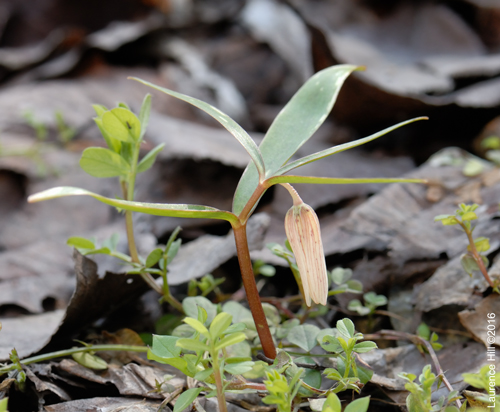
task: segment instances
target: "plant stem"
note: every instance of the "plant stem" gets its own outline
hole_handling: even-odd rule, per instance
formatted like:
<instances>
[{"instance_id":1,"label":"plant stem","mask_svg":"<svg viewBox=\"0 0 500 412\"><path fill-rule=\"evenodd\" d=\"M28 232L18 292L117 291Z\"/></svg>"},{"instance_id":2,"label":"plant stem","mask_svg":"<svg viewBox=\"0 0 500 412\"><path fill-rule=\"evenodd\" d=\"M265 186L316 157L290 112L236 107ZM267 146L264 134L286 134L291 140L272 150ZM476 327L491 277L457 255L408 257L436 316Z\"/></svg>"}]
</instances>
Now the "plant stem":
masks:
<instances>
[{"instance_id":1,"label":"plant stem","mask_svg":"<svg viewBox=\"0 0 500 412\"><path fill-rule=\"evenodd\" d=\"M461 222L459 222L466 234L468 238L471 251L474 258L481 272L488 283L494 290L496 286L490 277L484 264L483 260L476 247L472 236L472 232Z\"/></svg>"},{"instance_id":2,"label":"plant stem","mask_svg":"<svg viewBox=\"0 0 500 412\"><path fill-rule=\"evenodd\" d=\"M210 349L212 360L212 364L216 386L218 404L220 412L227 412L227 406L224 394L222 379L218 356L218 351L215 350L215 346L213 341L211 341L211 351Z\"/></svg>"},{"instance_id":3,"label":"plant stem","mask_svg":"<svg viewBox=\"0 0 500 412\"><path fill-rule=\"evenodd\" d=\"M133 225L132 211L125 211L126 231L130 255L133 263L140 264L140 261L135 241ZM131 201L133 201L133 191L135 180L135 167L129 177L128 182L121 181L121 186L124 199ZM160 294L163 294L162 288L158 285L150 274L145 272L139 272L141 278L154 290ZM136 158L134 163L138 163ZM138 157L138 147L137 149L137 155Z\"/></svg>"},{"instance_id":4,"label":"plant stem","mask_svg":"<svg viewBox=\"0 0 500 412\"><path fill-rule=\"evenodd\" d=\"M24 365L41 362L57 358L71 355L77 353L86 352L109 351L118 351L141 352L147 352L148 347L144 346L115 344L102 344L100 345L91 345L83 347L67 349L59 351L52 352L23 359L19 362ZM12 364L5 367L0 367L0 375L15 369L15 364Z\"/></svg>"},{"instance_id":5,"label":"plant stem","mask_svg":"<svg viewBox=\"0 0 500 412\"><path fill-rule=\"evenodd\" d=\"M276 350L262 306L258 290L256 284L249 251L246 230L246 224L237 225L233 225L233 230L242 279L250 309L252 314L264 353L269 358L276 359Z\"/></svg>"}]
</instances>

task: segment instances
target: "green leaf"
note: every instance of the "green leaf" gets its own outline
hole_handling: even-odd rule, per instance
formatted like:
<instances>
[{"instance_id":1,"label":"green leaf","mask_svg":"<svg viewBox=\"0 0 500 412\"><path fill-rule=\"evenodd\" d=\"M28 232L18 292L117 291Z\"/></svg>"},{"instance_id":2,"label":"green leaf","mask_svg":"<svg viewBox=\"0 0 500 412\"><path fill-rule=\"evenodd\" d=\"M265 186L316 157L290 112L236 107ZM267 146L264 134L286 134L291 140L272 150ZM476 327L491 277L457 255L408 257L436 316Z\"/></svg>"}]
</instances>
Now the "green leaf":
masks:
<instances>
[{"instance_id":1,"label":"green leaf","mask_svg":"<svg viewBox=\"0 0 500 412\"><path fill-rule=\"evenodd\" d=\"M454 215L439 215L434 218L435 223L437 221L441 221L443 225L455 225L459 223L457 219Z\"/></svg>"},{"instance_id":2,"label":"green leaf","mask_svg":"<svg viewBox=\"0 0 500 412\"><path fill-rule=\"evenodd\" d=\"M490 249L489 238L481 237L474 239L474 243L476 248L479 253L483 252L487 252Z\"/></svg>"},{"instance_id":3,"label":"green leaf","mask_svg":"<svg viewBox=\"0 0 500 412\"><path fill-rule=\"evenodd\" d=\"M238 302L234 301L229 301L222 306L223 312L226 312L233 316L233 323L238 323L244 320L248 319L252 319L252 315L249 309L244 306Z\"/></svg>"},{"instance_id":4,"label":"green leaf","mask_svg":"<svg viewBox=\"0 0 500 412\"><path fill-rule=\"evenodd\" d=\"M82 169L87 173L92 176L100 178L123 176L130 172L130 166L120 155L109 149L95 147L91 147L84 150L79 163Z\"/></svg>"},{"instance_id":5,"label":"green leaf","mask_svg":"<svg viewBox=\"0 0 500 412\"><path fill-rule=\"evenodd\" d=\"M176 343L177 346L183 349L184 349L197 352L200 351L209 351L209 347L205 344L198 340L194 339L184 338L180 338Z\"/></svg>"},{"instance_id":6,"label":"green leaf","mask_svg":"<svg viewBox=\"0 0 500 412\"><path fill-rule=\"evenodd\" d=\"M246 338L245 334L241 332L237 332L226 336L219 341L215 346L215 350L217 351L228 346L244 341Z\"/></svg>"},{"instance_id":7,"label":"green leaf","mask_svg":"<svg viewBox=\"0 0 500 412\"><path fill-rule=\"evenodd\" d=\"M112 137L123 142L134 143L140 139L141 131L141 125L139 119L129 110L125 108L119 107L111 110L103 114L101 118L103 127L109 134Z\"/></svg>"},{"instance_id":8,"label":"green leaf","mask_svg":"<svg viewBox=\"0 0 500 412\"><path fill-rule=\"evenodd\" d=\"M213 374L213 368L208 368L195 374L194 379L198 380L199 381L204 381L208 378Z\"/></svg>"},{"instance_id":9,"label":"green leaf","mask_svg":"<svg viewBox=\"0 0 500 412\"><path fill-rule=\"evenodd\" d=\"M336 326L338 331L345 336L351 338L353 337L355 332L355 328L353 323L350 319L346 318L343 319L338 321L337 320Z\"/></svg>"},{"instance_id":10,"label":"green leaf","mask_svg":"<svg viewBox=\"0 0 500 412\"><path fill-rule=\"evenodd\" d=\"M137 202L108 198L83 189L72 187L55 187L30 196L27 201L33 203L35 202L68 196L91 196L103 203L122 209L154 215L189 218L206 218L226 220L233 223L237 223L238 219L232 213L205 206L184 204L172 204L150 203Z\"/></svg>"},{"instance_id":11,"label":"green leaf","mask_svg":"<svg viewBox=\"0 0 500 412\"><path fill-rule=\"evenodd\" d=\"M109 110L103 105L95 104L92 105L92 106L96 113L99 118L102 117L103 114Z\"/></svg>"},{"instance_id":12,"label":"green leaf","mask_svg":"<svg viewBox=\"0 0 500 412\"><path fill-rule=\"evenodd\" d=\"M208 338L210 337L208 330L201 322L196 319L189 317L186 318L182 320L189 325L195 330L203 335Z\"/></svg>"},{"instance_id":13,"label":"green leaf","mask_svg":"<svg viewBox=\"0 0 500 412\"><path fill-rule=\"evenodd\" d=\"M173 412L181 412L185 409L193 402L203 389L204 388L192 388L194 389L189 389L184 392L178 397L174 407Z\"/></svg>"},{"instance_id":14,"label":"green leaf","mask_svg":"<svg viewBox=\"0 0 500 412\"><path fill-rule=\"evenodd\" d=\"M369 395L368 397L365 397L357 399L353 401L345 408L344 412L367 412L370 400L370 399Z\"/></svg>"},{"instance_id":15,"label":"green leaf","mask_svg":"<svg viewBox=\"0 0 500 412\"><path fill-rule=\"evenodd\" d=\"M266 185L270 187L270 186L281 183L294 183L317 184L353 184L376 183L427 183L426 179L402 178L338 178L318 177L306 176L284 175L282 176L276 176L266 180Z\"/></svg>"},{"instance_id":16,"label":"green leaf","mask_svg":"<svg viewBox=\"0 0 500 412\"><path fill-rule=\"evenodd\" d=\"M153 165L155 161L157 156L165 146L165 142L157 146L145 155L139 163L137 167L137 173L141 173L147 170Z\"/></svg>"},{"instance_id":17,"label":"green leaf","mask_svg":"<svg viewBox=\"0 0 500 412\"><path fill-rule=\"evenodd\" d=\"M95 249L95 244L90 240L85 238L79 237L70 237L66 242L68 246L71 246L78 249Z\"/></svg>"},{"instance_id":18,"label":"green leaf","mask_svg":"<svg viewBox=\"0 0 500 412\"><path fill-rule=\"evenodd\" d=\"M351 278L353 273L352 270L353 269L337 267L331 271L331 277L332 281L337 285L340 285L346 282Z\"/></svg>"},{"instance_id":19,"label":"green leaf","mask_svg":"<svg viewBox=\"0 0 500 412\"><path fill-rule=\"evenodd\" d=\"M114 138L107 132L102 123L102 119L100 118L94 118L94 120L100 131L109 148L113 151L117 153L120 153L122 142Z\"/></svg>"},{"instance_id":20,"label":"green leaf","mask_svg":"<svg viewBox=\"0 0 500 412\"><path fill-rule=\"evenodd\" d=\"M231 324L232 320L232 316L230 314L222 312L217 315L213 320L210 325L210 337L214 340L222 335L227 329Z\"/></svg>"},{"instance_id":21,"label":"green leaf","mask_svg":"<svg viewBox=\"0 0 500 412\"><path fill-rule=\"evenodd\" d=\"M319 327L309 324L303 324L305 325L294 326L287 335L287 339L289 342L298 346L307 352L310 352L317 344L316 338L320 331Z\"/></svg>"},{"instance_id":22,"label":"green leaf","mask_svg":"<svg viewBox=\"0 0 500 412\"><path fill-rule=\"evenodd\" d=\"M205 310L207 314L207 320L204 324L210 324L217 314L217 310L215 305L211 301L206 298L201 296L195 297L188 297L183 300L182 304L185 314L190 317L196 319L198 316L198 305Z\"/></svg>"},{"instance_id":23,"label":"green leaf","mask_svg":"<svg viewBox=\"0 0 500 412\"><path fill-rule=\"evenodd\" d=\"M330 335L326 335L328 336L324 336L320 343L320 346L325 350L329 352L337 353L337 354L342 352L343 351L342 347L339 342L338 338L335 337Z\"/></svg>"},{"instance_id":24,"label":"green leaf","mask_svg":"<svg viewBox=\"0 0 500 412\"><path fill-rule=\"evenodd\" d=\"M266 178L272 177L312 135L326 119L334 104L343 82L356 67L351 65L337 65L320 71L310 78L295 94L274 120L260 146L266 169ZM251 163L246 169L241 178L234 197L233 212L239 215L259 183L259 174Z\"/></svg>"},{"instance_id":25,"label":"green leaf","mask_svg":"<svg viewBox=\"0 0 500 412\"><path fill-rule=\"evenodd\" d=\"M8 398L4 398L0 400L0 412L7 412L8 402Z\"/></svg>"},{"instance_id":26,"label":"green leaf","mask_svg":"<svg viewBox=\"0 0 500 412\"><path fill-rule=\"evenodd\" d=\"M205 102L191 97L153 84L141 79L132 77L130 78L157 90L184 101L204 111L216 120L238 140L250 156L258 171L258 175L264 177L265 173L264 161L259 149L253 140L243 128L232 119L218 109Z\"/></svg>"},{"instance_id":27,"label":"green leaf","mask_svg":"<svg viewBox=\"0 0 500 412\"><path fill-rule=\"evenodd\" d=\"M464 166L462 171L465 176L470 176L468 177L476 176L483 172L483 171L485 167L485 162L475 158L468 159Z\"/></svg>"},{"instance_id":28,"label":"green leaf","mask_svg":"<svg viewBox=\"0 0 500 412\"><path fill-rule=\"evenodd\" d=\"M227 364L223 367L225 371L234 375L239 375L248 372L253 369L254 362L252 361L245 361L243 362Z\"/></svg>"},{"instance_id":29,"label":"green leaf","mask_svg":"<svg viewBox=\"0 0 500 412\"><path fill-rule=\"evenodd\" d=\"M472 276L473 272L475 271L479 271L479 267L474 257L468 254L463 254L460 261L462 266L466 273L467 273Z\"/></svg>"},{"instance_id":30,"label":"green leaf","mask_svg":"<svg viewBox=\"0 0 500 412\"><path fill-rule=\"evenodd\" d=\"M97 356L87 352L81 352L72 354L73 359L78 363L83 366L90 369L97 370L106 370L108 367L108 363L101 358Z\"/></svg>"},{"instance_id":31,"label":"green leaf","mask_svg":"<svg viewBox=\"0 0 500 412\"><path fill-rule=\"evenodd\" d=\"M475 220L477 219L477 216L475 212L470 211L465 213L462 216L462 221L466 221Z\"/></svg>"},{"instance_id":32,"label":"green leaf","mask_svg":"<svg viewBox=\"0 0 500 412\"><path fill-rule=\"evenodd\" d=\"M146 131L149 121L150 114L151 108L151 101L152 99L150 94L148 93L145 97L142 103L139 116L139 119L141 127L140 135L140 139L142 139Z\"/></svg>"},{"instance_id":33,"label":"green leaf","mask_svg":"<svg viewBox=\"0 0 500 412\"><path fill-rule=\"evenodd\" d=\"M174 358L179 356L181 352L180 348L176 346L176 342L180 339L178 337L170 336L153 335L153 342L151 350L153 354L161 358Z\"/></svg>"},{"instance_id":34,"label":"green leaf","mask_svg":"<svg viewBox=\"0 0 500 412\"><path fill-rule=\"evenodd\" d=\"M330 393L327 398L323 406L322 412L341 412L342 409L340 400L336 394L334 393Z\"/></svg>"},{"instance_id":35,"label":"green leaf","mask_svg":"<svg viewBox=\"0 0 500 412\"><path fill-rule=\"evenodd\" d=\"M282 175L294 169L326 157L364 144L374 140L390 132L408 124L421 120L427 120L427 117L418 117L397 124L367 137L339 145L333 147L304 157L286 164L273 174L276 175Z\"/></svg>"},{"instance_id":36,"label":"green leaf","mask_svg":"<svg viewBox=\"0 0 500 412\"><path fill-rule=\"evenodd\" d=\"M163 250L159 248L158 248L156 249L155 249L151 252L150 253L146 259L146 263L145 264L146 268L149 268L155 265L159 261L162 256L163 252Z\"/></svg>"},{"instance_id":37,"label":"green leaf","mask_svg":"<svg viewBox=\"0 0 500 412\"><path fill-rule=\"evenodd\" d=\"M188 363L185 358L176 357L172 358L165 358L158 356L150 349L148 349L147 356L148 359L153 360L160 363L169 365L177 369L186 375L192 377L194 376L188 365ZM180 348L179 349L180 352Z\"/></svg>"},{"instance_id":38,"label":"green leaf","mask_svg":"<svg viewBox=\"0 0 500 412\"><path fill-rule=\"evenodd\" d=\"M377 348L377 346L375 342L369 341L364 341L366 342L361 342L356 344L354 347L353 351L359 353L365 353Z\"/></svg>"}]
</instances>

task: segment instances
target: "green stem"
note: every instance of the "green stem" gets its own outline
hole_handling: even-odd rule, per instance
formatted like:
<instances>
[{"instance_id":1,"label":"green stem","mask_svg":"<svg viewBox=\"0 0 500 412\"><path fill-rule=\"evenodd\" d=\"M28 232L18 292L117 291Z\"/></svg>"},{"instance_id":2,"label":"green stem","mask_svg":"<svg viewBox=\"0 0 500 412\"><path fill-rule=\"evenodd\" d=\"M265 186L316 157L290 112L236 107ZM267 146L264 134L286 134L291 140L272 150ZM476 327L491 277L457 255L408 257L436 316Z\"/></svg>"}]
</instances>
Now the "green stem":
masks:
<instances>
[{"instance_id":1,"label":"green stem","mask_svg":"<svg viewBox=\"0 0 500 412\"><path fill-rule=\"evenodd\" d=\"M220 412L227 412L227 406L224 393L221 373L218 356L218 351L215 350L215 346L212 340L211 342L210 349L212 360L212 364L216 386L218 404Z\"/></svg>"},{"instance_id":2,"label":"green stem","mask_svg":"<svg viewBox=\"0 0 500 412\"><path fill-rule=\"evenodd\" d=\"M474 240L472 236L472 232L461 222L459 223L465 232L468 238L471 251L475 261L484 277L490 286L494 289L496 287L494 283L490 277L485 266L482 258L475 246Z\"/></svg>"},{"instance_id":3,"label":"green stem","mask_svg":"<svg viewBox=\"0 0 500 412\"><path fill-rule=\"evenodd\" d=\"M269 358L276 359L276 350L262 306L258 290L256 284L248 244L246 230L246 223L238 226L233 225L233 230L242 279L250 309L252 314L264 353Z\"/></svg>"},{"instance_id":4,"label":"green stem","mask_svg":"<svg viewBox=\"0 0 500 412\"><path fill-rule=\"evenodd\" d=\"M68 349L35 356L23 359L19 362L24 365L41 362L61 357L69 356L76 353L106 351L118 351L141 352L147 352L148 347L144 346L115 344L102 344L100 345L91 345L84 347ZM12 364L0 368L0 375L15 369L17 365Z\"/></svg>"},{"instance_id":5,"label":"green stem","mask_svg":"<svg viewBox=\"0 0 500 412\"><path fill-rule=\"evenodd\" d=\"M133 227L133 222L132 211L125 211L126 231L130 255L133 263L141 264L136 246ZM130 174L127 182L121 181L122 192L125 200L133 201L133 195L135 182L136 166L138 157L139 147L137 144L137 152L134 158L135 163L133 162L132 170ZM140 272L139 274L144 281L154 290L160 294L162 294L162 288L158 285L150 274L145 272Z\"/></svg>"}]
</instances>

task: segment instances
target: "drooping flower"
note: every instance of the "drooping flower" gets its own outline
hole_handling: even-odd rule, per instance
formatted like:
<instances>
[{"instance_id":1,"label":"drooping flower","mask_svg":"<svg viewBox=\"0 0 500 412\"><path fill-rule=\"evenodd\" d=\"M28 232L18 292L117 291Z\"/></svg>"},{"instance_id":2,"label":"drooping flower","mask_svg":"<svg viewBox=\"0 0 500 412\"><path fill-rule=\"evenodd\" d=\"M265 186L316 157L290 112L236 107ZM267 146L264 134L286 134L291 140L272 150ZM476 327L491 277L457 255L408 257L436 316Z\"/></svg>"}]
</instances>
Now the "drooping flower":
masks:
<instances>
[{"instance_id":1,"label":"drooping flower","mask_svg":"<svg viewBox=\"0 0 500 412\"><path fill-rule=\"evenodd\" d=\"M311 306L311 301L319 304L326 305L328 293L328 279L324 252L321 237L319 221L315 212L312 207L304 203L295 190L290 185L284 186L288 189L294 200L294 204L287 213L285 219L285 231L295 257L300 274L302 282L304 294L307 306Z\"/></svg>"}]
</instances>

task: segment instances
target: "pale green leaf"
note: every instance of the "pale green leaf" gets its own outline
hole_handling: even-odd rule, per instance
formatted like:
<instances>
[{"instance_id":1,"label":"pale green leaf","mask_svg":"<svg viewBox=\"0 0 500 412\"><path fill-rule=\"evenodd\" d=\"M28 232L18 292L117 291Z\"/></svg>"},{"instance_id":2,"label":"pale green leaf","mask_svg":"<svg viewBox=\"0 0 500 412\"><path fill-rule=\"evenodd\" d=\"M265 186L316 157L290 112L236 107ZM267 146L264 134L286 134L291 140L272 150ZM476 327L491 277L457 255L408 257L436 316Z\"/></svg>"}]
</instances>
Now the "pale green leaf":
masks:
<instances>
[{"instance_id":1,"label":"pale green leaf","mask_svg":"<svg viewBox=\"0 0 500 412\"><path fill-rule=\"evenodd\" d=\"M29 196L28 202L32 203L40 201L69 196L91 196L103 203L122 209L154 215L189 218L205 218L226 220L233 223L238 223L236 216L229 212L223 211L207 206L183 204L171 204L149 203L137 202L108 198L83 189L72 187L55 187Z\"/></svg>"},{"instance_id":2,"label":"pale green leaf","mask_svg":"<svg viewBox=\"0 0 500 412\"><path fill-rule=\"evenodd\" d=\"M260 146L266 170L266 178L273 176L279 168L283 166L300 147L307 141L326 119L334 104L343 82L357 67L350 65L337 65L325 69L312 76L295 94L274 120ZM233 213L239 215L259 183L259 174L253 164L249 164L241 178L236 191L233 203Z\"/></svg>"},{"instance_id":3,"label":"pale green leaf","mask_svg":"<svg viewBox=\"0 0 500 412\"><path fill-rule=\"evenodd\" d=\"M80 166L84 171L92 176L100 178L123 176L130 172L130 166L120 155L109 149L96 147L90 147L83 151L80 161Z\"/></svg>"},{"instance_id":4,"label":"pale green leaf","mask_svg":"<svg viewBox=\"0 0 500 412\"><path fill-rule=\"evenodd\" d=\"M196 373L194 377L194 379L198 380L199 381L204 381L208 378L213 374L213 368L208 368Z\"/></svg>"},{"instance_id":5,"label":"pale green leaf","mask_svg":"<svg viewBox=\"0 0 500 412\"><path fill-rule=\"evenodd\" d=\"M232 119L218 109L205 102L191 97L153 84L141 79L132 77L132 79L157 90L184 101L204 111L216 120L238 140L250 156L258 171L258 175L264 177L265 173L264 161L258 147L253 140L243 128Z\"/></svg>"},{"instance_id":6,"label":"pale green leaf","mask_svg":"<svg viewBox=\"0 0 500 412\"><path fill-rule=\"evenodd\" d=\"M205 344L200 341L195 339L185 338L180 338L176 343L177 346L184 349L197 352L198 351L208 351L209 347Z\"/></svg>"},{"instance_id":7,"label":"pale green leaf","mask_svg":"<svg viewBox=\"0 0 500 412\"><path fill-rule=\"evenodd\" d=\"M317 344L316 338L320 331L319 327L309 324L303 324L305 325L294 326L287 335L287 339L289 342L298 346L307 352L311 351Z\"/></svg>"},{"instance_id":8,"label":"pale green leaf","mask_svg":"<svg viewBox=\"0 0 500 412\"><path fill-rule=\"evenodd\" d=\"M215 317L210 325L210 333L211 339L215 339L223 334L231 324L232 320L232 316L230 314L222 312Z\"/></svg>"},{"instance_id":9,"label":"pale green leaf","mask_svg":"<svg viewBox=\"0 0 500 412\"><path fill-rule=\"evenodd\" d=\"M421 120L427 120L427 117L418 117L402 122L378 132L370 136L346 143L309 155L286 164L273 174L278 175L282 175L294 169L326 157L364 144L374 140L390 132L408 124Z\"/></svg>"},{"instance_id":10,"label":"pale green leaf","mask_svg":"<svg viewBox=\"0 0 500 412\"><path fill-rule=\"evenodd\" d=\"M102 123L102 119L100 118L94 118L94 120L100 131L109 148L113 151L117 153L120 153L122 143L121 142L121 141L114 138L107 132Z\"/></svg>"},{"instance_id":11,"label":"pale green leaf","mask_svg":"<svg viewBox=\"0 0 500 412\"><path fill-rule=\"evenodd\" d=\"M201 296L195 297L188 297L183 300L182 304L184 311L186 315L192 318L198 318L198 306L202 308L206 311L207 315L207 320L204 324L210 324L215 317L217 313L216 305L206 298Z\"/></svg>"},{"instance_id":12,"label":"pale green leaf","mask_svg":"<svg viewBox=\"0 0 500 412\"><path fill-rule=\"evenodd\" d=\"M354 352L361 353L365 353L377 348L377 346L375 342L369 341L364 341L366 342L361 342L356 344L354 347Z\"/></svg>"},{"instance_id":13,"label":"pale green leaf","mask_svg":"<svg viewBox=\"0 0 500 412\"><path fill-rule=\"evenodd\" d=\"M345 412L366 412L368 409L370 398L369 396L361 398L360 398L353 401L348 404L344 411Z\"/></svg>"},{"instance_id":14,"label":"pale green leaf","mask_svg":"<svg viewBox=\"0 0 500 412\"><path fill-rule=\"evenodd\" d=\"M159 248L155 249L151 252L150 253L146 259L145 267L149 268L153 266L159 261L162 256L163 252L163 250Z\"/></svg>"},{"instance_id":15,"label":"pale green leaf","mask_svg":"<svg viewBox=\"0 0 500 412\"><path fill-rule=\"evenodd\" d=\"M90 240L85 238L79 237L70 237L67 241L67 245L79 249L95 249L95 244Z\"/></svg>"},{"instance_id":16,"label":"pale green leaf","mask_svg":"<svg viewBox=\"0 0 500 412\"><path fill-rule=\"evenodd\" d=\"M337 320L336 326L337 330L342 334L345 336L350 338L354 336L355 330L354 324L353 323L350 319L346 318L343 319L338 321Z\"/></svg>"},{"instance_id":17,"label":"pale green leaf","mask_svg":"<svg viewBox=\"0 0 500 412\"><path fill-rule=\"evenodd\" d=\"M248 372L252 369L254 365L254 361L246 361L242 362L227 364L224 366L224 370L229 373L236 375L242 374Z\"/></svg>"},{"instance_id":18,"label":"pale green leaf","mask_svg":"<svg viewBox=\"0 0 500 412\"><path fill-rule=\"evenodd\" d=\"M140 138L141 130L141 125L139 119L129 110L125 108L119 107L111 110L103 114L101 118L104 129L108 132L111 137L124 142L134 143Z\"/></svg>"},{"instance_id":19,"label":"pale green leaf","mask_svg":"<svg viewBox=\"0 0 500 412\"><path fill-rule=\"evenodd\" d=\"M341 412L342 409L340 400L336 394L334 393L330 393L327 398L323 406L322 412Z\"/></svg>"},{"instance_id":20,"label":"pale green leaf","mask_svg":"<svg viewBox=\"0 0 500 412\"><path fill-rule=\"evenodd\" d=\"M90 369L97 370L106 370L108 367L108 363L101 358L97 356L87 352L81 352L72 354L73 359L78 363L83 366Z\"/></svg>"},{"instance_id":21,"label":"pale green leaf","mask_svg":"<svg viewBox=\"0 0 500 412\"><path fill-rule=\"evenodd\" d=\"M137 167L137 173L141 173L149 169L154 163L158 154L159 154L166 144L162 143L155 147L142 158Z\"/></svg>"},{"instance_id":22,"label":"pale green leaf","mask_svg":"<svg viewBox=\"0 0 500 412\"><path fill-rule=\"evenodd\" d=\"M217 351L231 345L236 344L245 340L246 339L246 335L244 333L240 332L236 332L226 336L222 339L216 344L215 349Z\"/></svg>"},{"instance_id":23,"label":"pale green leaf","mask_svg":"<svg viewBox=\"0 0 500 412\"><path fill-rule=\"evenodd\" d=\"M266 186L270 186L281 183L295 183L318 184L353 184L376 183L427 183L426 179L404 178L339 178L317 177L308 176L286 175L281 176L276 176L266 180Z\"/></svg>"},{"instance_id":24,"label":"pale green leaf","mask_svg":"<svg viewBox=\"0 0 500 412\"><path fill-rule=\"evenodd\" d=\"M157 356L163 358L167 358L178 357L180 354L180 348L176 346L176 343L179 338L174 336L153 335L153 341L151 351Z\"/></svg>"},{"instance_id":25,"label":"pale green leaf","mask_svg":"<svg viewBox=\"0 0 500 412\"><path fill-rule=\"evenodd\" d=\"M173 412L180 412L187 408L196 398L200 393L203 389L204 388L192 388L194 389L189 389L184 392L178 397L174 407Z\"/></svg>"},{"instance_id":26,"label":"pale green leaf","mask_svg":"<svg viewBox=\"0 0 500 412\"><path fill-rule=\"evenodd\" d=\"M193 328L193 329L207 337L210 337L208 330L201 322L196 319L190 317L186 317L188 318L183 319L184 322Z\"/></svg>"},{"instance_id":27,"label":"pale green leaf","mask_svg":"<svg viewBox=\"0 0 500 412\"><path fill-rule=\"evenodd\" d=\"M141 106L139 117L139 119L141 127L140 135L140 139L142 139L146 131L149 121L150 114L151 108L151 101L152 99L150 94L147 94L144 99Z\"/></svg>"}]
</instances>

